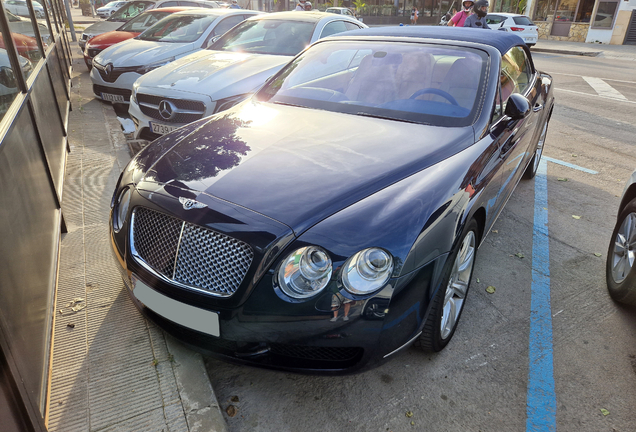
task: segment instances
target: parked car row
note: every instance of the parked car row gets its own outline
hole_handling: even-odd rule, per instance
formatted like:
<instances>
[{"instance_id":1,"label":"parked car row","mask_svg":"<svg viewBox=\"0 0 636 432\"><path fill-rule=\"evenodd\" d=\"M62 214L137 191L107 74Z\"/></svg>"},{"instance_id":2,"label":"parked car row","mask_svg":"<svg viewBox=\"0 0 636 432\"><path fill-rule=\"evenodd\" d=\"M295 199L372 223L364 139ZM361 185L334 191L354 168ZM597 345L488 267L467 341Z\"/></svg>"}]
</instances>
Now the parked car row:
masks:
<instances>
[{"instance_id":1,"label":"parked car row","mask_svg":"<svg viewBox=\"0 0 636 432\"><path fill-rule=\"evenodd\" d=\"M535 68L528 46L513 32L431 27L368 28L350 16L313 12L282 12L248 17L218 38L210 27L164 26L191 17L192 24L212 15L220 19L237 15L189 10L169 14L136 37L101 51L92 60L96 97L116 101L105 94L130 96L130 109L139 137L156 140L135 156L120 176L111 201L110 241L129 294L140 311L168 332L209 354L240 363L305 372L349 373L380 364L415 342L428 351L440 351L451 341L460 319L471 281L476 253L521 178L533 179L539 165L554 104L553 78Z\"/></svg>"},{"instance_id":2,"label":"parked car row","mask_svg":"<svg viewBox=\"0 0 636 432\"><path fill-rule=\"evenodd\" d=\"M84 51L84 58L91 71L94 92L97 97L115 103L130 104L129 112L136 126L135 136L151 140L193 121L226 109L248 97L293 57L316 40L341 32L367 27L353 17L317 12L296 13L286 12L263 15L259 12L240 9L191 9L159 8L141 14L115 31L96 36L88 41Z\"/></svg>"}]
</instances>

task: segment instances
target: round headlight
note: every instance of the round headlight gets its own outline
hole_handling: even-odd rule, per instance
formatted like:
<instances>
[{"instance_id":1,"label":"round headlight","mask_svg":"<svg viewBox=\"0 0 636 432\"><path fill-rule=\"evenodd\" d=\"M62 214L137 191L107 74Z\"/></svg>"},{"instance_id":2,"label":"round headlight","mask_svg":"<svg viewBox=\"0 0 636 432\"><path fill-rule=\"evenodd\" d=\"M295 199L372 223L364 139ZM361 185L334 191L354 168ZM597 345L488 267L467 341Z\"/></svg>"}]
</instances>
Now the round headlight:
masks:
<instances>
[{"instance_id":1,"label":"round headlight","mask_svg":"<svg viewBox=\"0 0 636 432\"><path fill-rule=\"evenodd\" d=\"M129 204L131 196L131 192L130 188L125 188L120 194L113 211L113 228L115 232L119 232L123 226L126 216L128 212Z\"/></svg>"},{"instance_id":2,"label":"round headlight","mask_svg":"<svg viewBox=\"0 0 636 432\"><path fill-rule=\"evenodd\" d=\"M331 277L332 271L332 262L328 254L320 248L313 246L298 249L287 257L281 265L277 273L277 281L280 288L285 294L293 298L302 299L310 297L316 294L326 287Z\"/></svg>"},{"instance_id":3,"label":"round headlight","mask_svg":"<svg viewBox=\"0 0 636 432\"><path fill-rule=\"evenodd\" d=\"M343 266L342 277L342 281L344 288L352 294L361 295L366 295L378 290L384 286L392 274L393 266L392 256L387 252L379 248L370 248L361 251L352 256Z\"/></svg>"}]
</instances>

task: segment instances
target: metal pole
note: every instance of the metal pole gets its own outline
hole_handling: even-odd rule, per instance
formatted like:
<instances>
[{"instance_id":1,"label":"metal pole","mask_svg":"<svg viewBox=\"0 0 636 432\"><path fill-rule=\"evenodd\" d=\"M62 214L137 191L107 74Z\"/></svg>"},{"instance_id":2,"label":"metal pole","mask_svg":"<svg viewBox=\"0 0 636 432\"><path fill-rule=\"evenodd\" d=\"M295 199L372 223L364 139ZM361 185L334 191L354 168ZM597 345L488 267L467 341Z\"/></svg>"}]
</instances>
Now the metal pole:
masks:
<instances>
[{"instance_id":1,"label":"metal pole","mask_svg":"<svg viewBox=\"0 0 636 432\"><path fill-rule=\"evenodd\" d=\"M71 37L73 42L77 41L74 25L71 14L71 8L70 10L69 0L64 0L65 7L69 24L71 35Z\"/></svg>"}]
</instances>

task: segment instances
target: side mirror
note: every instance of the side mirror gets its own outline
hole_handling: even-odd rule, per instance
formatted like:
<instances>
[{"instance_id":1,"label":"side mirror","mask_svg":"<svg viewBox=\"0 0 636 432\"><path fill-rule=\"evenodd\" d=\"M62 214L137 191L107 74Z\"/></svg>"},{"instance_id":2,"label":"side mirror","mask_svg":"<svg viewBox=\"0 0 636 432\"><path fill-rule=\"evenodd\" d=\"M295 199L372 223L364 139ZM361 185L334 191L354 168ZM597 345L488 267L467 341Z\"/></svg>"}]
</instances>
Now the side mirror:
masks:
<instances>
[{"instance_id":1,"label":"side mirror","mask_svg":"<svg viewBox=\"0 0 636 432\"><path fill-rule=\"evenodd\" d=\"M210 39L208 41L206 45L206 48L208 48L212 46L220 37L220 35L215 35L217 36L214 36Z\"/></svg>"},{"instance_id":2,"label":"side mirror","mask_svg":"<svg viewBox=\"0 0 636 432\"><path fill-rule=\"evenodd\" d=\"M529 101L525 97L518 93L514 93L508 98L505 109L504 114L514 120L519 120L525 118L529 113L531 109Z\"/></svg>"}]
</instances>

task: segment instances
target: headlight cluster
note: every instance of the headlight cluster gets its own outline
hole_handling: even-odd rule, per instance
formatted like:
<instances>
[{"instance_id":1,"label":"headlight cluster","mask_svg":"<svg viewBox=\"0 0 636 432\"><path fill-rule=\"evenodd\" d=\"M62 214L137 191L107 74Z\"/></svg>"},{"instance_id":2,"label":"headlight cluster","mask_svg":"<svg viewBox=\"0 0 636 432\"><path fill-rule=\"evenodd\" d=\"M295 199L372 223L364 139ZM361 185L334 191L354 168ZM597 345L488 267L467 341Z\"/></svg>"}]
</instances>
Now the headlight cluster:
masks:
<instances>
[{"instance_id":1,"label":"headlight cluster","mask_svg":"<svg viewBox=\"0 0 636 432\"><path fill-rule=\"evenodd\" d=\"M276 273L276 285L288 296L294 299L304 299L314 296L325 288L331 279L333 268L331 259L326 251L316 246L308 246L299 249L290 254L281 264ZM339 281L344 289L353 295L368 295L382 288L391 276L393 268L392 256L384 250L379 248L369 248L360 251L347 260L343 266Z\"/></svg>"},{"instance_id":2,"label":"headlight cluster","mask_svg":"<svg viewBox=\"0 0 636 432\"><path fill-rule=\"evenodd\" d=\"M126 216L128 212L129 205L131 197L131 189L128 187L122 189L119 194L115 201L115 204L113 208L113 218L112 222L114 231L119 232L123 226L125 221Z\"/></svg>"},{"instance_id":3,"label":"headlight cluster","mask_svg":"<svg viewBox=\"0 0 636 432\"><path fill-rule=\"evenodd\" d=\"M139 87L139 83L135 82L132 87L131 97L130 98L131 102L137 103L136 95Z\"/></svg>"}]
</instances>

